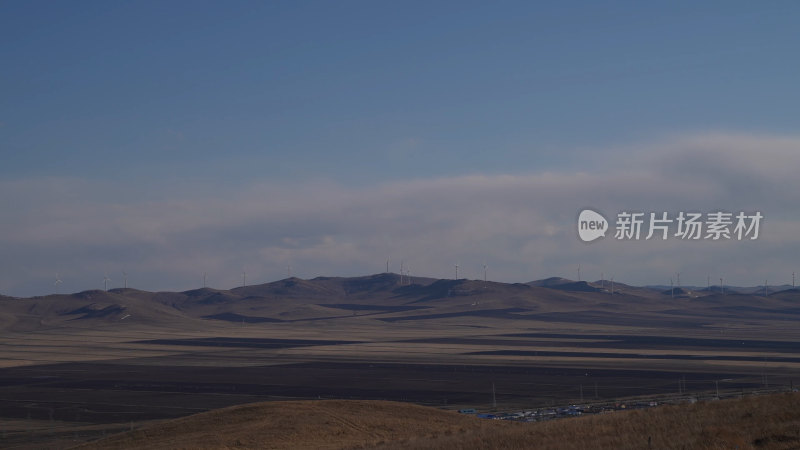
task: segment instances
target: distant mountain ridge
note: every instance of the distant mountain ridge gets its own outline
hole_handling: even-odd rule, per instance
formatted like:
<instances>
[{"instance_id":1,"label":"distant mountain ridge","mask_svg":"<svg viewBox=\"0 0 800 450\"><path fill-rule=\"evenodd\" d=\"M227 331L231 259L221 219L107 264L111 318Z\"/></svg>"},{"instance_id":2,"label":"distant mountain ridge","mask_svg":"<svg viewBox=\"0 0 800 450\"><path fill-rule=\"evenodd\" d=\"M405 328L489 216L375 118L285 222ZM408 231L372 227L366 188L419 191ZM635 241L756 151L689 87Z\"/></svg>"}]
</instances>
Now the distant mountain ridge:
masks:
<instances>
[{"instance_id":1,"label":"distant mountain ridge","mask_svg":"<svg viewBox=\"0 0 800 450\"><path fill-rule=\"evenodd\" d=\"M113 288L106 291L94 289L68 294L52 294L30 297L14 297L0 294L0 300L45 298L68 295L88 298L92 296L101 297L107 293L122 295L184 294L191 297L204 297L228 293L246 297L252 296L322 294L327 295L355 294L393 289L399 286L429 286L436 283L440 287L449 283L481 283L483 280L459 279L441 279L403 275L388 272L370 275L351 277L335 277L321 276L309 279L291 277L270 282L252 285L240 286L229 289L218 289L207 287L178 292L168 291L151 292L132 288ZM672 288L697 293L735 293L763 295L765 286L728 286L712 285L708 286L648 285L638 286L610 280L580 281L559 277L551 277L522 283L513 283L490 281L486 282L509 286L524 285L570 291L597 292L610 289L612 282L617 289L645 289L662 292ZM788 284L767 285L767 293L771 294L785 291L800 290Z\"/></svg>"},{"instance_id":2,"label":"distant mountain ridge","mask_svg":"<svg viewBox=\"0 0 800 450\"><path fill-rule=\"evenodd\" d=\"M725 287L725 291L659 286L639 287L603 280L591 282L555 277L523 283L511 283L466 279L440 279L402 276L392 273L380 273L358 277L319 277L311 279L292 277L267 283L224 290L205 287L179 292L151 292L130 288L120 288L26 298L0 297L0 329L6 328L22 330L56 326L87 326L94 324L123 322L160 326L178 326L182 324L189 328L202 328L209 321L261 324L314 320L379 320L386 323L395 321L456 319L462 317L490 317L496 320L527 320L566 321L587 320L620 322L619 308L659 309L669 308L673 316L686 308L688 317L702 312L711 317L724 313L729 314L732 307L741 312L755 304L800 300L798 289L769 288L765 298L762 289ZM763 314L782 310L782 304L757 306ZM699 318L689 322L701 323Z\"/></svg>"}]
</instances>

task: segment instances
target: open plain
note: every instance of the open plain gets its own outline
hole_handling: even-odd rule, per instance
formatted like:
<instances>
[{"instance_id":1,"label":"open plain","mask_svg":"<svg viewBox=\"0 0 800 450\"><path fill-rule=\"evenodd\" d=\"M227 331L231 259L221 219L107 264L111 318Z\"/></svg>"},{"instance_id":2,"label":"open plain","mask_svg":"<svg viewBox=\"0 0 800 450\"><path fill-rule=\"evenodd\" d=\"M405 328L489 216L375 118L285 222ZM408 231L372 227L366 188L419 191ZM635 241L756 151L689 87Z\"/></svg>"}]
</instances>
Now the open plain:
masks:
<instances>
[{"instance_id":1,"label":"open plain","mask_svg":"<svg viewBox=\"0 0 800 450\"><path fill-rule=\"evenodd\" d=\"M227 290L206 289L152 293L128 288L41 297L0 299L0 438L4 448L62 448L170 419L247 403L282 400L390 400L455 410L469 407L484 412L615 401L632 398L690 398L720 391L721 395L792 389L800 379L800 292L791 288L765 296L709 290L671 292L617 284L612 296L607 280L590 283L556 279L521 284L400 277L393 273L353 278L290 279Z\"/></svg>"}]
</instances>

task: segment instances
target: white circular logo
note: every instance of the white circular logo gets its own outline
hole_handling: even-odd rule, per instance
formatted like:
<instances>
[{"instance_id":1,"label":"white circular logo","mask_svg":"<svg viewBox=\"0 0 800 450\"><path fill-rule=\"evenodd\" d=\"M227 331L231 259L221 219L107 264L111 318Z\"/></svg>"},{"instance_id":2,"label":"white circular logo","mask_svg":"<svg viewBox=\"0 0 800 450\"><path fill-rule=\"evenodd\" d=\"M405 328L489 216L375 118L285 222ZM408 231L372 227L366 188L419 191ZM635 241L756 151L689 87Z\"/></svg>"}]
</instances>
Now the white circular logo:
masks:
<instances>
[{"instance_id":1,"label":"white circular logo","mask_svg":"<svg viewBox=\"0 0 800 450\"><path fill-rule=\"evenodd\" d=\"M585 242L591 242L601 237L605 237L605 234L608 229L608 222L603 215L590 209L583 209L578 216L578 234L580 239Z\"/></svg>"}]
</instances>

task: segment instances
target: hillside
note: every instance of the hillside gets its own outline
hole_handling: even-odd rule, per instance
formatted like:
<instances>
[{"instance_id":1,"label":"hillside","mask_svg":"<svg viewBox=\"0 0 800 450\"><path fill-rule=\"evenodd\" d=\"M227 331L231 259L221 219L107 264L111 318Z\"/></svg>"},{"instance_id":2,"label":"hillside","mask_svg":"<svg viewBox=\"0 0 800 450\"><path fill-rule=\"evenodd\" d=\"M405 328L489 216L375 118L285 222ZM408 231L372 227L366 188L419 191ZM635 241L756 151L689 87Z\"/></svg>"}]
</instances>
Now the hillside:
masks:
<instances>
[{"instance_id":1,"label":"hillside","mask_svg":"<svg viewBox=\"0 0 800 450\"><path fill-rule=\"evenodd\" d=\"M671 449L791 449L800 446L800 395L795 393L676 405L536 423L518 423L485 420L438 409L402 403L378 401L310 401L261 403L216 410L158 424L113 436L77 448L83 449L190 448L300 448L333 449L356 448L426 448L449 449L476 448L509 449L526 448L567 449L635 449L648 448Z\"/></svg>"},{"instance_id":2,"label":"hillside","mask_svg":"<svg viewBox=\"0 0 800 450\"><path fill-rule=\"evenodd\" d=\"M283 401L244 405L216 410L166 422L117 435L78 447L84 449L227 448L282 448L335 449L421 439L442 434L463 434L471 430L489 429L493 424L475 417L407 403L376 401L325 400L321 401Z\"/></svg>"},{"instance_id":3,"label":"hillside","mask_svg":"<svg viewBox=\"0 0 800 450\"><path fill-rule=\"evenodd\" d=\"M0 299L0 328L4 337L0 355L0 419L4 425L1 447L60 448L131 428L239 405L271 401L349 400L354 401L395 401L432 407L490 409L495 401L502 410L517 410L596 401L615 402L632 396L657 397L702 393L718 387L727 396L795 387L800 364L799 299L797 290L786 290L767 297L733 293L670 297L661 290L615 284L614 296L605 281L589 283L559 280L550 287L463 279L402 279L393 273L347 278L290 279L227 290L206 288L177 292L149 292L130 288L35 297ZM407 432L371 422L353 439L364 444L431 434L427 418ZM461 423L439 432L444 441L447 430L459 437ZM386 415L359 412L359 406L351 413L358 418ZM310 428L321 429L331 416L327 414ZM295 422L289 408L283 429ZM452 413L441 420L464 420ZM297 414L313 418L313 408ZM371 426L388 432L376 436ZM464 430L498 422L481 422Z\"/></svg>"},{"instance_id":4,"label":"hillside","mask_svg":"<svg viewBox=\"0 0 800 450\"><path fill-rule=\"evenodd\" d=\"M705 326L720 321L728 321L746 311L748 319L773 319L779 314L791 317L800 313L795 303L800 296L797 290L785 290L764 298L753 294L686 291L679 288L674 291L630 286L616 282L612 296L609 282L603 280L592 283L553 278L525 283L507 283L462 279L457 280L401 277L395 274L386 273L359 277L322 277L306 280L293 277L268 283L225 290L203 288L180 292L150 292L134 289L93 290L78 293L29 298L0 297L0 330L25 331L58 327L89 327L115 325L121 323L198 330L204 330L207 322L246 324L336 320L357 316L377 322L411 321L463 317L484 317L493 319L618 325L633 325L666 320L670 326L679 328Z\"/></svg>"}]
</instances>

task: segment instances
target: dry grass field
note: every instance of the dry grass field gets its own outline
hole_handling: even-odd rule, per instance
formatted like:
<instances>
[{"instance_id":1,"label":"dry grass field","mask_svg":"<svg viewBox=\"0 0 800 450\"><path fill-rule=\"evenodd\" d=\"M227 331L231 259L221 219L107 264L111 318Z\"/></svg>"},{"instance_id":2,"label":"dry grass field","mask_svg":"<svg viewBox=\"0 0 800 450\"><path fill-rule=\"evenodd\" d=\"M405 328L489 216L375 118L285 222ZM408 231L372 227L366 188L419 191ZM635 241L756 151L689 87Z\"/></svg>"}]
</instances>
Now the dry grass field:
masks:
<instances>
[{"instance_id":1,"label":"dry grass field","mask_svg":"<svg viewBox=\"0 0 800 450\"><path fill-rule=\"evenodd\" d=\"M619 412L537 423L516 423L494 420L486 420L428 407L392 402L370 401L313 401L264 403L232 407L178 419L109 437L77 448L84 449L151 449L200 448L217 449L242 448L351 449L355 448L402 449L595 449L795 449L800 447L800 394L779 394L710 402L664 406L650 409Z\"/></svg>"},{"instance_id":2,"label":"dry grass field","mask_svg":"<svg viewBox=\"0 0 800 450\"><path fill-rule=\"evenodd\" d=\"M183 292L147 292L129 288L30 298L0 298L0 448L62 448L115 433L222 408L258 402L323 399L395 401L451 410L462 408L505 411L642 397L675 398L690 395L707 395L718 387L726 396L771 389L787 390L800 382L800 292L791 289L766 296L730 293L723 296L712 291L684 293L674 298L662 291L617 284L614 296L599 283L573 283L558 279L525 284L415 278L401 283L397 275L383 274L354 278L291 279L230 290L200 289Z\"/></svg>"}]
</instances>

